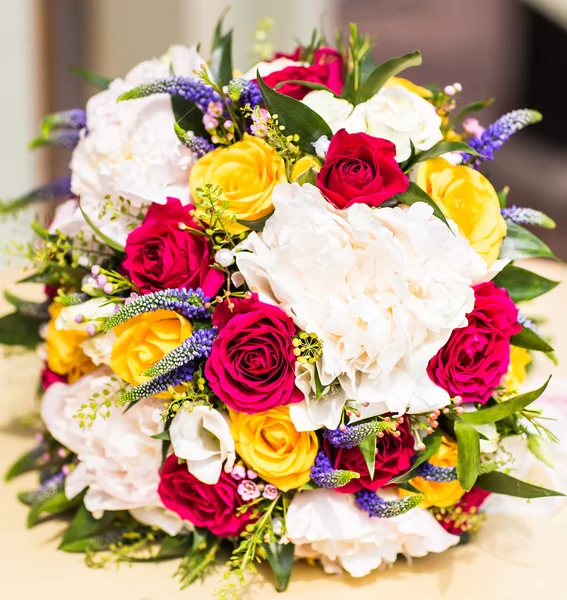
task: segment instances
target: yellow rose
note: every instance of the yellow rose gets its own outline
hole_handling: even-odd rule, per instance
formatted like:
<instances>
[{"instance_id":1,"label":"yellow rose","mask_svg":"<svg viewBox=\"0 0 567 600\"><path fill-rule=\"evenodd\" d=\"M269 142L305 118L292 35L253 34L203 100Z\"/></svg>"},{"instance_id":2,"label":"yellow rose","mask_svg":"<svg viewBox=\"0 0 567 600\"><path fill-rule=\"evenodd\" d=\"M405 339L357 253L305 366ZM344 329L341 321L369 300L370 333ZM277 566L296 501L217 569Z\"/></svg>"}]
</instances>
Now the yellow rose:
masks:
<instances>
[{"instance_id":1,"label":"yellow rose","mask_svg":"<svg viewBox=\"0 0 567 600\"><path fill-rule=\"evenodd\" d=\"M310 470L314 462L318 449L318 441L315 432L297 432L290 418L288 407L282 406L266 412L254 414L239 413L231 411L231 433L235 441L236 451L248 466L255 470L263 479L283 491L297 488L307 483L310 478Z\"/></svg>"},{"instance_id":2,"label":"yellow rose","mask_svg":"<svg viewBox=\"0 0 567 600\"><path fill-rule=\"evenodd\" d=\"M291 176L291 181L295 182L304 174L311 168L316 172L319 172L321 166L319 162L314 157L310 156L304 156L295 163L292 169Z\"/></svg>"},{"instance_id":3,"label":"yellow rose","mask_svg":"<svg viewBox=\"0 0 567 600\"><path fill-rule=\"evenodd\" d=\"M110 367L117 375L127 382L134 385L141 384L150 378L140 375L177 347L192 334L193 326L187 319L173 311L160 310L137 316L114 328L117 338L113 346Z\"/></svg>"},{"instance_id":4,"label":"yellow rose","mask_svg":"<svg viewBox=\"0 0 567 600\"><path fill-rule=\"evenodd\" d=\"M426 99L432 97L433 93L428 89L418 85L414 83L407 79L398 77L392 77L388 79L384 87L388 87L401 86L412 92L417 94L421 97Z\"/></svg>"},{"instance_id":5,"label":"yellow rose","mask_svg":"<svg viewBox=\"0 0 567 600\"><path fill-rule=\"evenodd\" d=\"M502 384L506 386L506 391L509 393L518 392L526 376L526 367L532 360L531 354L526 349L514 346L511 346L510 355L510 362L507 373L503 379Z\"/></svg>"},{"instance_id":6,"label":"yellow rose","mask_svg":"<svg viewBox=\"0 0 567 600\"><path fill-rule=\"evenodd\" d=\"M218 185L223 191L223 198L229 205L227 212L240 220L256 220L268 215L273 208L272 199L273 188L278 184L287 181L285 165L278 153L263 140L245 133L242 140L230 146L218 148L200 158L191 171L189 181L192 195L196 200L199 196L198 188L205 189L206 184ZM246 231L246 227L236 223L224 224L229 233L236 234ZM211 216L201 206L196 214L204 220L209 221Z\"/></svg>"},{"instance_id":7,"label":"yellow rose","mask_svg":"<svg viewBox=\"0 0 567 600\"><path fill-rule=\"evenodd\" d=\"M47 327L46 341L47 353L47 366L54 372L60 375L67 375L69 383L73 383L83 375L95 369L95 366L91 360L83 351L80 345L88 336L87 332L72 330L58 330L55 326L55 322L60 313L63 308L62 304L52 303L49 308L50 320Z\"/></svg>"},{"instance_id":8,"label":"yellow rose","mask_svg":"<svg viewBox=\"0 0 567 600\"><path fill-rule=\"evenodd\" d=\"M454 166L444 159L436 158L425 162L420 166L417 176L417 184L431 196L446 217L451 218L458 226L460 231L469 241L471 245L490 267L498 257L503 239L507 232L506 224L501 214L497 193L491 183L479 172L467 166Z\"/></svg>"},{"instance_id":9,"label":"yellow rose","mask_svg":"<svg viewBox=\"0 0 567 600\"><path fill-rule=\"evenodd\" d=\"M420 477L416 477L410 480L411 485L420 491L425 495L424 501L420 506L427 508L432 506L439 507L448 507L456 504L465 493L457 480L449 482L436 482L428 481ZM439 451L428 460L432 465L443 467L456 467L457 461L457 444L444 436ZM412 493L401 489L399 491L403 497Z\"/></svg>"}]
</instances>

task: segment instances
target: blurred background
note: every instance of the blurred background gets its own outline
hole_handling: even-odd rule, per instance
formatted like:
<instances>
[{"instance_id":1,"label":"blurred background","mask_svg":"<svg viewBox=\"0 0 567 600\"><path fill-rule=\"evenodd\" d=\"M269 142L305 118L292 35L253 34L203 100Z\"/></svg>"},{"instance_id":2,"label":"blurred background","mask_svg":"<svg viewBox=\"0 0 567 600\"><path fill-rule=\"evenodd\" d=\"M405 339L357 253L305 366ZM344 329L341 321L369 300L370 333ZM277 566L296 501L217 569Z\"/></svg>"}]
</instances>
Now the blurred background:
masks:
<instances>
[{"instance_id":1,"label":"blurred background","mask_svg":"<svg viewBox=\"0 0 567 600\"><path fill-rule=\"evenodd\" d=\"M567 70L567 0L339 0L0 0L0 61L4 83L0 103L3 126L0 141L0 198L14 197L55 176L66 174L70 154L64 150L39 150L29 154L25 145L37 132L42 115L59 110L80 107L95 90L67 71L70 65L86 67L106 76L120 76L142 60L163 54L172 43L191 44L201 42L202 55L207 56L214 25L223 8L231 6L225 22L235 28L234 64L243 70L249 67L257 22L264 17L273 17L275 25L270 38L277 50L291 50L298 40L306 42L315 26L323 30L332 42L336 28L344 28L353 20L363 32L377 36L375 59L379 61L419 48L424 58L423 66L406 75L418 83L444 85L460 81L463 87L462 103L495 97L495 102L480 115L484 126L510 109L528 107L541 110L545 121L513 138L499 153L488 174L498 189L510 184L510 203L542 209L558 222L558 230L539 232L562 258L567 258L567 241L561 235L567 225L567 123L562 77ZM12 239L25 240L32 213L28 212L0 224L0 238L3 246Z\"/></svg>"}]
</instances>

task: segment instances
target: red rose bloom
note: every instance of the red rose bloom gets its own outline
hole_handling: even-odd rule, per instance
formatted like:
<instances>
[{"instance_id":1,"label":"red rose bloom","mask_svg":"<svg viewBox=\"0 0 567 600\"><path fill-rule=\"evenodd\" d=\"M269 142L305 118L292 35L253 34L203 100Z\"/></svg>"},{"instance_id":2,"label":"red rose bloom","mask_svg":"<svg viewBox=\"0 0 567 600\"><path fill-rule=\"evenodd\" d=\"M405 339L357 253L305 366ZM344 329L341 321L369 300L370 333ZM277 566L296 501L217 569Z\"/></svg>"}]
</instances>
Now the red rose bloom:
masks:
<instances>
[{"instance_id":1,"label":"red rose bloom","mask_svg":"<svg viewBox=\"0 0 567 600\"><path fill-rule=\"evenodd\" d=\"M324 164L317 176L317 185L331 204L340 209L344 209L356 203L361 203L376 207L395 195L406 191L409 185L408 179L399 166L395 159L396 152L395 145L389 141L362 133L349 134L342 128L332 137Z\"/></svg>"},{"instance_id":2,"label":"red rose bloom","mask_svg":"<svg viewBox=\"0 0 567 600\"><path fill-rule=\"evenodd\" d=\"M67 377L58 374L48 368L46 363L41 372L41 385L43 390L47 390L52 384L57 383L67 383Z\"/></svg>"},{"instance_id":3,"label":"red rose bloom","mask_svg":"<svg viewBox=\"0 0 567 600\"><path fill-rule=\"evenodd\" d=\"M478 510L490 495L490 493L478 487L474 486L469 492L465 493L457 504L440 514L439 522L445 530L454 535L461 535L478 527L479 523L477 518Z\"/></svg>"},{"instance_id":4,"label":"red rose bloom","mask_svg":"<svg viewBox=\"0 0 567 600\"><path fill-rule=\"evenodd\" d=\"M449 340L428 365L428 374L434 383L448 392L452 397L461 396L463 401L484 403L488 400L507 372L510 360L510 338L521 330L521 325L517 322L518 311L505 289L498 288L492 281L475 286L475 305L473 311L467 315L468 326L453 331Z\"/></svg>"},{"instance_id":5,"label":"red rose bloom","mask_svg":"<svg viewBox=\"0 0 567 600\"><path fill-rule=\"evenodd\" d=\"M144 293L171 288L194 288L201 287L206 296L214 296L223 284L224 276L221 271L211 268L212 259L207 237L180 230L178 224L182 222L195 229L200 229L189 213L193 206L183 206L177 198L168 198L166 205L152 204L141 225L131 232L128 236L125 250L126 256L123 266L128 272L131 279Z\"/></svg>"},{"instance_id":6,"label":"red rose bloom","mask_svg":"<svg viewBox=\"0 0 567 600\"><path fill-rule=\"evenodd\" d=\"M223 471L217 484L213 485L204 484L187 471L186 463L179 464L176 456L170 455L164 463L158 488L158 493L164 506L176 513L184 520L191 522L196 526L206 528L219 537L231 537L239 535L249 521L249 517L245 515L237 516L237 508L245 503L237 492L237 482Z\"/></svg>"},{"instance_id":7,"label":"red rose bloom","mask_svg":"<svg viewBox=\"0 0 567 600\"><path fill-rule=\"evenodd\" d=\"M304 396L295 385L295 367L296 359L292 342L295 330L292 320L278 307L260 302L255 294L251 299L233 299L234 307L231 311L225 302L218 305L213 314L213 325L219 329L219 334L213 344L212 351L206 363L205 374L211 388L223 402L233 410L250 414L267 411L279 406L302 401Z\"/></svg>"},{"instance_id":8,"label":"red rose bloom","mask_svg":"<svg viewBox=\"0 0 567 600\"><path fill-rule=\"evenodd\" d=\"M263 78L264 82L271 88L275 88L279 83L290 80L298 80L323 84L337 94L341 93L343 82L343 70L342 57L335 49L323 47L314 52L313 65L305 66L290 66L270 74ZM300 100L313 89L294 83L286 83L276 91ZM281 54L276 55L276 58L285 57L298 62L301 50L297 48L294 53L289 55Z\"/></svg>"},{"instance_id":9,"label":"red rose bloom","mask_svg":"<svg viewBox=\"0 0 567 600\"><path fill-rule=\"evenodd\" d=\"M350 470L360 474L360 478L352 480L344 486L334 490L343 493L354 493L364 489L375 491L384 486L394 477L410 468L412 456L414 455L414 439L410 432L409 425L407 419L401 424L397 428L401 436L395 436L388 432L381 438L377 438L377 449L374 479L370 478L364 457L358 447L348 448L338 448L332 445L328 439L324 439L324 451L330 459L334 469Z\"/></svg>"}]
</instances>

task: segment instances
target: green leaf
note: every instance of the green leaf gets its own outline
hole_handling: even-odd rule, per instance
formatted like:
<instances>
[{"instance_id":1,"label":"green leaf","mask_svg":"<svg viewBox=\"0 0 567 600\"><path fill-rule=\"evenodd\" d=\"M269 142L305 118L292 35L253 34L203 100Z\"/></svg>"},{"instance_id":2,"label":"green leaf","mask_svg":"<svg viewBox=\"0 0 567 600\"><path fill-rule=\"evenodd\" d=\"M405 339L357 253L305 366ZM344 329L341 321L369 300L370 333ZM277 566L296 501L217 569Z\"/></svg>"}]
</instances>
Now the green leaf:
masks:
<instances>
[{"instance_id":1,"label":"green leaf","mask_svg":"<svg viewBox=\"0 0 567 600\"><path fill-rule=\"evenodd\" d=\"M422 493L421 491L416 488L408 482L404 482L397 484L399 488L403 489L406 491L421 495Z\"/></svg>"},{"instance_id":2,"label":"green leaf","mask_svg":"<svg viewBox=\"0 0 567 600\"><path fill-rule=\"evenodd\" d=\"M437 453L441 445L442 439L441 431L437 430L432 434L428 435L423 441L426 447L425 450L418 453L412 467L407 472L392 479L389 483L392 484L397 484L404 483L412 479L415 475L415 473L420 465Z\"/></svg>"},{"instance_id":3,"label":"green leaf","mask_svg":"<svg viewBox=\"0 0 567 600\"><path fill-rule=\"evenodd\" d=\"M193 540L193 535L182 535L172 536L166 535L161 543L160 549L157 556L158 559L165 559L178 558L184 556L191 547Z\"/></svg>"},{"instance_id":4,"label":"green leaf","mask_svg":"<svg viewBox=\"0 0 567 600\"><path fill-rule=\"evenodd\" d=\"M550 291L557 286L559 282L548 279L528 270L516 266L509 263L501 272L497 274L493 281L498 287L505 288L514 302L526 301L540 296Z\"/></svg>"},{"instance_id":5,"label":"green leaf","mask_svg":"<svg viewBox=\"0 0 567 600\"><path fill-rule=\"evenodd\" d=\"M221 86L226 86L233 79L232 52L232 30L223 35L218 44L213 51L211 55L210 68L214 80Z\"/></svg>"},{"instance_id":6,"label":"green leaf","mask_svg":"<svg viewBox=\"0 0 567 600\"><path fill-rule=\"evenodd\" d=\"M478 476L480 463L480 446L479 433L471 426L458 420L455 424L455 432L458 446L457 469L457 475L459 483L465 491L469 491L473 487Z\"/></svg>"},{"instance_id":7,"label":"green leaf","mask_svg":"<svg viewBox=\"0 0 567 600\"><path fill-rule=\"evenodd\" d=\"M441 141L428 150L417 154L415 158L415 163L421 162L432 159L451 152L462 152L477 156L480 156L480 154L464 142L454 141Z\"/></svg>"},{"instance_id":8,"label":"green leaf","mask_svg":"<svg viewBox=\"0 0 567 600\"><path fill-rule=\"evenodd\" d=\"M90 218L87 213L83 209L79 200L79 207L84 218L87 223L91 228L97 237L107 245L118 252L123 253L125 252L125 248L118 243L113 240L100 231Z\"/></svg>"},{"instance_id":9,"label":"green leaf","mask_svg":"<svg viewBox=\"0 0 567 600\"><path fill-rule=\"evenodd\" d=\"M540 435L528 433L527 436L527 446L531 453L539 460L551 468L554 468L553 456L550 450L550 443Z\"/></svg>"},{"instance_id":10,"label":"green leaf","mask_svg":"<svg viewBox=\"0 0 567 600\"><path fill-rule=\"evenodd\" d=\"M49 319L48 306L48 302L36 302L25 300L13 294L6 289L3 294L6 301L14 307L20 314L38 319Z\"/></svg>"},{"instance_id":11,"label":"green leaf","mask_svg":"<svg viewBox=\"0 0 567 600\"><path fill-rule=\"evenodd\" d=\"M410 155L407 160L399 164L400 169L405 173L408 172L415 163L416 150L413 142L410 138Z\"/></svg>"},{"instance_id":12,"label":"green leaf","mask_svg":"<svg viewBox=\"0 0 567 600\"><path fill-rule=\"evenodd\" d=\"M79 495L72 499L68 500L63 489L54 496L42 503L30 509L27 520L27 527L30 528L37 524L42 514L59 514L67 511L76 506L82 502L82 495Z\"/></svg>"},{"instance_id":13,"label":"green leaf","mask_svg":"<svg viewBox=\"0 0 567 600\"><path fill-rule=\"evenodd\" d=\"M41 321L36 318L25 315L19 312L14 312L0 318L0 344L8 346L21 346L29 349L33 349L43 341L39 333L39 329Z\"/></svg>"},{"instance_id":14,"label":"green leaf","mask_svg":"<svg viewBox=\"0 0 567 600\"><path fill-rule=\"evenodd\" d=\"M358 99L360 103L369 99L377 93L391 77L395 76L399 73L408 68L421 65L422 59L420 52L416 51L389 60L377 67L372 72L364 82L361 87Z\"/></svg>"},{"instance_id":15,"label":"green leaf","mask_svg":"<svg viewBox=\"0 0 567 600\"><path fill-rule=\"evenodd\" d=\"M169 430L165 430L161 432L151 436L153 439L170 441L171 440Z\"/></svg>"},{"instance_id":16,"label":"green leaf","mask_svg":"<svg viewBox=\"0 0 567 600\"><path fill-rule=\"evenodd\" d=\"M493 472L481 475L477 480L476 485L483 490L493 493L506 495L523 498L535 498L555 496L564 496L565 494L527 483L499 471L493 471Z\"/></svg>"},{"instance_id":17,"label":"green leaf","mask_svg":"<svg viewBox=\"0 0 567 600\"><path fill-rule=\"evenodd\" d=\"M230 9L230 7L226 6L221 13L216 23L214 30L211 48L211 53L215 50L221 45L223 36L223 21Z\"/></svg>"},{"instance_id":18,"label":"green leaf","mask_svg":"<svg viewBox=\"0 0 567 600\"><path fill-rule=\"evenodd\" d=\"M339 97L332 90L323 84L315 82L299 80L292 80L288 80L282 81L276 84L273 89L277 91L283 86L287 84L293 84L308 88L312 90L320 90L329 92L335 97Z\"/></svg>"},{"instance_id":19,"label":"green leaf","mask_svg":"<svg viewBox=\"0 0 567 600\"><path fill-rule=\"evenodd\" d=\"M11 465L4 477L5 481L7 482L22 474L36 469L41 462L40 460L43 453L42 447L37 447L22 456Z\"/></svg>"},{"instance_id":20,"label":"green leaf","mask_svg":"<svg viewBox=\"0 0 567 600\"><path fill-rule=\"evenodd\" d=\"M450 130L454 128L454 126L462 121L466 118L478 111L482 110L494 102L494 98L492 98L487 100L474 102L464 106L464 107L457 111L453 113L446 127L447 130Z\"/></svg>"},{"instance_id":21,"label":"green leaf","mask_svg":"<svg viewBox=\"0 0 567 600\"><path fill-rule=\"evenodd\" d=\"M368 436L358 444L358 448L359 448L365 460L368 470L371 481L374 476L375 470L376 448L377 437L376 433L375 433Z\"/></svg>"},{"instance_id":22,"label":"green leaf","mask_svg":"<svg viewBox=\"0 0 567 600\"><path fill-rule=\"evenodd\" d=\"M115 511L105 511L100 519L96 519L86 508L84 504L81 504L70 525L64 534L59 549L66 552L85 552L91 539L109 527L119 513Z\"/></svg>"},{"instance_id":23,"label":"green leaf","mask_svg":"<svg viewBox=\"0 0 567 600\"><path fill-rule=\"evenodd\" d=\"M77 267L53 265L49 266L20 280L16 283L44 283L48 285L58 285L62 283L75 287L80 287L82 279L87 272L86 269Z\"/></svg>"},{"instance_id":24,"label":"green leaf","mask_svg":"<svg viewBox=\"0 0 567 600\"><path fill-rule=\"evenodd\" d=\"M411 181L407 191L401 194L396 195L395 198L399 203L410 206L417 202L424 202L433 208L433 214L449 227L449 225L441 210L430 196L416 184Z\"/></svg>"},{"instance_id":25,"label":"green leaf","mask_svg":"<svg viewBox=\"0 0 567 600\"><path fill-rule=\"evenodd\" d=\"M316 400L319 400L323 395L328 386L324 386L321 382L319 373L317 368L315 365L314 372L314 377L316 397Z\"/></svg>"},{"instance_id":26,"label":"green leaf","mask_svg":"<svg viewBox=\"0 0 567 600\"><path fill-rule=\"evenodd\" d=\"M298 147L307 154L315 154L313 143L324 135L331 139L332 132L329 126L319 115L306 105L295 99L275 91L265 84L259 72L257 72L257 79L266 107L271 115L278 115L278 122L285 127L284 135L292 135L297 134L299 138Z\"/></svg>"},{"instance_id":27,"label":"green leaf","mask_svg":"<svg viewBox=\"0 0 567 600\"><path fill-rule=\"evenodd\" d=\"M97 88L97 89L102 91L107 89L112 81L112 79L98 74L91 70L73 66L71 66L67 69L74 74L82 78L83 80Z\"/></svg>"},{"instance_id":28,"label":"green leaf","mask_svg":"<svg viewBox=\"0 0 567 600\"><path fill-rule=\"evenodd\" d=\"M557 259L557 258L548 246L535 235L523 227L514 223L507 222L507 234L503 241L500 252L499 258L508 258L512 260L527 258L541 257Z\"/></svg>"},{"instance_id":29,"label":"green leaf","mask_svg":"<svg viewBox=\"0 0 567 600\"><path fill-rule=\"evenodd\" d=\"M236 222L254 231L259 232L263 231L266 221L272 216L274 211L272 211L263 217L255 220L243 220L237 219Z\"/></svg>"},{"instance_id":30,"label":"green leaf","mask_svg":"<svg viewBox=\"0 0 567 600\"><path fill-rule=\"evenodd\" d=\"M266 553L266 557L273 571L276 578L277 584L276 588L278 592L284 592L288 587L294 563L294 557L295 547L293 543L282 544L275 542L270 542L262 545Z\"/></svg>"},{"instance_id":31,"label":"green leaf","mask_svg":"<svg viewBox=\"0 0 567 600\"><path fill-rule=\"evenodd\" d=\"M536 333L530 329L522 325L522 330L511 338L511 343L512 345L530 350L539 351L547 353L551 353L554 351L552 347Z\"/></svg>"},{"instance_id":32,"label":"green leaf","mask_svg":"<svg viewBox=\"0 0 567 600\"><path fill-rule=\"evenodd\" d=\"M171 104L175 120L178 126L185 132L191 131L196 135L208 139L210 137L203 124L203 113L194 102L177 95L171 96Z\"/></svg>"},{"instance_id":33,"label":"green leaf","mask_svg":"<svg viewBox=\"0 0 567 600\"><path fill-rule=\"evenodd\" d=\"M317 174L315 170L311 167L308 169L298 177L296 181L301 185L310 184L316 187L317 185L317 180L316 178Z\"/></svg>"},{"instance_id":34,"label":"green leaf","mask_svg":"<svg viewBox=\"0 0 567 600\"><path fill-rule=\"evenodd\" d=\"M551 379L551 375L544 384L538 389L515 397L499 404L473 412L467 412L460 415L461 420L471 425L482 425L496 422L523 410L542 395Z\"/></svg>"},{"instance_id":35,"label":"green leaf","mask_svg":"<svg viewBox=\"0 0 567 600\"><path fill-rule=\"evenodd\" d=\"M506 208L507 206L508 195L509 195L510 188L509 186L505 186L501 191L497 193L497 195L499 200L500 208Z\"/></svg>"}]
</instances>

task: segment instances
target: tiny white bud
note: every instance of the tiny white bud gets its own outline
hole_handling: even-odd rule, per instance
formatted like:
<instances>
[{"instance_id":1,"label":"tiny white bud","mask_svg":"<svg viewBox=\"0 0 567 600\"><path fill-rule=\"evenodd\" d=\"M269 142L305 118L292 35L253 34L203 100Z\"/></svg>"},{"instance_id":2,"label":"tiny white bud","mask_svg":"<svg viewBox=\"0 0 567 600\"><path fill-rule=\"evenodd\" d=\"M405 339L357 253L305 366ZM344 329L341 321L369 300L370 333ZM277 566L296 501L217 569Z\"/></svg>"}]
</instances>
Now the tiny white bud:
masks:
<instances>
[{"instance_id":1,"label":"tiny white bud","mask_svg":"<svg viewBox=\"0 0 567 600\"><path fill-rule=\"evenodd\" d=\"M224 248L217 251L215 255L215 262L216 262L223 267L228 267L233 264L235 257L234 251Z\"/></svg>"}]
</instances>

